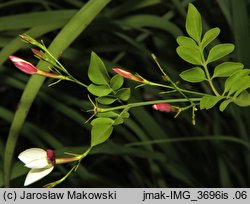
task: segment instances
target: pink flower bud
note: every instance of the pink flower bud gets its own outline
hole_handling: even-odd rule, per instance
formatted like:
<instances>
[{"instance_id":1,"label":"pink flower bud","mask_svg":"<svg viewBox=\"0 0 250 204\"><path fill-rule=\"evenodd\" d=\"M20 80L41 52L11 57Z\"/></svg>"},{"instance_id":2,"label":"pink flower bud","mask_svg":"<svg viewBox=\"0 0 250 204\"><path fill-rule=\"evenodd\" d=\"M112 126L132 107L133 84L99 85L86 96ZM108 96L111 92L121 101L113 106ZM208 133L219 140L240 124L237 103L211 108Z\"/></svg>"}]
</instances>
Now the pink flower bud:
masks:
<instances>
[{"instance_id":1,"label":"pink flower bud","mask_svg":"<svg viewBox=\"0 0 250 204\"><path fill-rule=\"evenodd\" d=\"M31 49L33 53L37 56L41 58L44 58L44 54L41 50L33 49L34 48Z\"/></svg>"},{"instance_id":2,"label":"pink flower bud","mask_svg":"<svg viewBox=\"0 0 250 204\"><path fill-rule=\"evenodd\" d=\"M26 34L20 34L19 37L25 41L31 43L35 40Z\"/></svg>"},{"instance_id":3,"label":"pink flower bud","mask_svg":"<svg viewBox=\"0 0 250 204\"><path fill-rule=\"evenodd\" d=\"M17 68L24 72L28 74L36 74L51 78L60 79L64 79L66 78L62 75L57 74L52 72L48 72L41 70L37 69L34 65L18 57L14 56L9 56L9 58L14 64Z\"/></svg>"},{"instance_id":4,"label":"pink flower bud","mask_svg":"<svg viewBox=\"0 0 250 204\"><path fill-rule=\"evenodd\" d=\"M157 104L155 104L151 107L154 109L162 112L168 112L175 111L175 107L174 109L169 103L161 103Z\"/></svg>"},{"instance_id":5,"label":"pink flower bud","mask_svg":"<svg viewBox=\"0 0 250 204\"><path fill-rule=\"evenodd\" d=\"M127 78L131 80L138 81L136 82L141 82L143 83L145 81L142 77L138 76L135 75L126 70L119 68L113 68L113 71L117 73L125 78Z\"/></svg>"},{"instance_id":6,"label":"pink flower bud","mask_svg":"<svg viewBox=\"0 0 250 204\"><path fill-rule=\"evenodd\" d=\"M34 39L28 35L26 34L20 34L19 37L24 41L33 45L40 47L42 46L41 43L38 42Z\"/></svg>"},{"instance_id":7,"label":"pink flower bud","mask_svg":"<svg viewBox=\"0 0 250 204\"><path fill-rule=\"evenodd\" d=\"M14 56L9 56L9 58L14 64L17 68L24 72L28 74L33 74L37 73L38 69L32 64L18 57Z\"/></svg>"}]
</instances>

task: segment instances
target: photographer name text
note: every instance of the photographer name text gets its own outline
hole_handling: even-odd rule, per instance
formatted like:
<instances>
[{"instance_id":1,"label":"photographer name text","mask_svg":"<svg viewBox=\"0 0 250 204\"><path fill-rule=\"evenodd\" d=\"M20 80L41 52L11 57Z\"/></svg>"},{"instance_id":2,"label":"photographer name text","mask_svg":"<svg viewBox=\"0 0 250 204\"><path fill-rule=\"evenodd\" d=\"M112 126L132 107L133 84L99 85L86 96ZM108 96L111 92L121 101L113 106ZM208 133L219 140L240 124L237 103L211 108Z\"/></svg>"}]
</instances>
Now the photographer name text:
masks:
<instances>
[{"instance_id":1,"label":"photographer name text","mask_svg":"<svg viewBox=\"0 0 250 204\"><path fill-rule=\"evenodd\" d=\"M98 192L74 191L76 190L72 191L62 192L53 192L49 191L45 192L35 192L21 191L23 192L19 195L19 199L24 200L55 200L60 200L64 199L73 200L115 200L117 199L117 195L116 191Z\"/></svg>"}]
</instances>

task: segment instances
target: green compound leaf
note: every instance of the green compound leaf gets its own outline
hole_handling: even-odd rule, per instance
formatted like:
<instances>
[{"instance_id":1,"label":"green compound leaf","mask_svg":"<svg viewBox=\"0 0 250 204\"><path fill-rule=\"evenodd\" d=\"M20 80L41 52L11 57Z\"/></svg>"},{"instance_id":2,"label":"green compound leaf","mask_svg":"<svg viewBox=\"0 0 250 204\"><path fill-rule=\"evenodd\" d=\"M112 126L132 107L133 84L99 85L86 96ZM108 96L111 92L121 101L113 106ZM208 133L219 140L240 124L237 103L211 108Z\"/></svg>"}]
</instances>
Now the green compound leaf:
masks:
<instances>
[{"instance_id":1,"label":"green compound leaf","mask_svg":"<svg viewBox=\"0 0 250 204\"><path fill-rule=\"evenodd\" d=\"M233 99L228 99L226 100L221 103L219 109L221 109L219 110L223 112L230 103L233 102Z\"/></svg>"},{"instance_id":2,"label":"green compound leaf","mask_svg":"<svg viewBox=\"0 0 250 204\"><path fill-rule=\"evenodd\" d=\"M107 112L99 112L97 113L97 117L112 118L116 118L120 115L119 114L113 111L109 111Z\"/></svg>"},{"instance_id":3,"label":"green compound leaf","mask_svg":"<svg viewBox=\"0 0 250 204\"><path fill-rule=\"evenodd\" d=\"M91 56L90 63L88 71L88 76L91 81L96 84L101 85L108 85L109 83L109 77L105 66L102 60L93 52L92 51Z\"/></svg>"},{"instance_id":4,"label":"green compound leaf","mask_svg":"<svg viewBox=\"0 0 250 204\"><path fill-rule=\"evenodd\" d=\"M114 125L118 125L123 123L125 121L123 120L129 118L130 115L127 110L123 110L118 116L115 120L114 123Z\"/></svg>"},{"instance_id":5,"label":"green compound leaf","mask_svg":"<svg viewBox=\"0 0 250 204\"><path fill-rule=\"evenodd\" d=\"M215 96L211 95L207 95L203 97L202 98L200 102L200 109L205 109L207 110L215 106L220 100L224 98L223 96Z\"/></svg>"},{"instance_id":6,"label":"green compound leaf","mask_svg":"<svg viewBox=\"0 0 250 204\"><path fill-rule=\"evenodd\" d=\"M234 103L239 106L243 107L248 106L250 106L250 94L245 90L236 98L231 98L226 100L221 103L220 108L221 111L224 111L227 106L231 103L233 102Z\"/></svg>"},{"instance_id":7,"label":"green compound leaf","mask_svg":"<svg viewBox=\"0 0 250 204\"><path fill-rule=\"evenodd\" d=\"M181 36L177 37L177 44L178 42L179 46L188 47L196 49L198 49L198 47L196 43L192 38L184 36Z\"/></svg>"},{"instance_id":8,"label":"green compound leaf","mask_svg":"<svg viewBox=\"0 0 250 204\"><path fill-rule=\"evenodd\" d=\"M226 44L219 44L213 47L209 52L208 57L206 62L207 64L217 60L229 54L233 51L235 46L233 44L229 43L224 43Z\"/></svg>"},{"instance_id":9,"label":"green compound leaf","mask_svg":"<svg viewBox=\"0 0 250 204\"><path fill-rule=\"evenodd\" d=\"M100 85L90 84L87 88L90 93L96 96L103 97L101 96L106 96L112 92L112 90L109 86L105 85Z\"/></svg>"},{"instance_id":10,"label":"green compound leaf","mask_svg":"<svg viewBox=\"0 0 250 204\"><path fill-rule=\"evenodd\" d=\"M114 120L113 120L109 118L95 118L91 123L92 127L93 126L91 130L91 147L95 146L104 142L109 138L112 133L113 129Z\"/></svg>"},{"instance_id":11,"label":"green compound leaf","mask_svg":"<svg viewBox=\"0 0 250 204\"><path fill-rule=\"evenodd\" d=\"M99 97L97 100L98 102L105 105L109 105L115 102L117 99L111 96L102 96L104 97Z\"/></svg>"},{"instance_id":12,"label":"green compound leaf","mask_svg":"<svg viewBox=\"0 0 250 204\"><path fill-rule=\"evenodd\" d=\"M123 123L124 121L124 119L120 116L121 117L117 117L114 121L114 125L119 125Z\"/></svg>"},{"instance_id":13,"label":"green compound leaf","mask_svg":"<svg viewBox=\"0 0 250 204\"><path fill-rule=\"evenodd\" d=\"M110 85L113 90L117 90L122 87L123 83L124 83L124 79L121 75L117 74L113 76L110 81Z\"/></svg>"},{"instance_id":14,"label":"green compound leaf","mask_svg":"<svg viewBox=\"0 0 250 204\"><path fill-rule=\"evenodd\" d=\"M228 77L240 70L244 68L244 65L242 63L234 62L225 62L220 64L215 67L214 73L212 78L219 77Z\"/></svg>"},{"instance_id":15,"label":"green compound leaf","mask_svg":"<svg viewBox=\"0 0 250 204\"><path fill-rule=\"evenodd\" d=\"M206 76L203 70L199 67L195 67L190 69L189 69L182 72L180 75L181 78L186 81L196 83L201 82L205 80L206 80Z\"/></svg>"},{"instance_id":16,"label":"green compound leaf","mask_svg":"<svg viewBox=\"0 0 250 204\"><path fill-rule=\"evenodd\" d=\"M207 31L204 35L200 46L201 46L202 50L203 49L215 39L216 39L220 32L220 29L216 27L217 28L213 28Z\"/></svg>"},{"instance_id":17,"label":"green compound leaf","mask_svg":"<svg viewBox=\"0 0 250 204\"><path fill-rule=\"evenodd\" d=\"M228 95L230 95L234 93L236 94L234 96L236 97L245 90L249 88L250 88L250 76L246 76L241 78L240 79L240 80L235 81L232 85L231 89L229 91Z\"/></svg>"},{"instance_id":18,"label":"green compound leaf","mask_svg":"<svg viewBox=\"0 0 250 204\"><path fill-rule=\"evenodd\" d=\"M238 105L239 106L243 107L246 106L250 106L250 95L247 91L243 91L234 101L234 103Z\"/></svg>"},{"instance_id":19,"label":"green compound leaf","mask_svg":"<svg viewBox=\"0 0 250 204\"><path fill-rule=\"evenodd\" d=\"M120 100L127 101L130 97L131 93L130 88L124 88L120 89L118 92L117 90L116 97L119 98Z\"/></svg>"},{"instance_id":20,"label":"green compound leaf","mask_svg":"<svg viewBox=\"0 0 250 204\"><path fill-rule=\"evenodd\" d=\"M188 33L190 37L192 37L195 41L199 43L201 38L202 30L202 25L201 16L197 9L195 8L193 4L189 3L188 8L188 10L186 20L186 25L185 25L187 33Z\"/></svg>"},{"instance_id":21,"label":"green compound leaf","mask_svg":"<svg viewBox=\"0 0 250 204\"><path fill-rule=\"evenodd\" d=\"M121 117L125 119L129 118L130 114L129 115L128 111L123 111L120 115Z\"/></svg>"},{"instance_id":22,"label":"green compound leaf","mask_svg":"<svg viewBox=\"0 0 250 204\"><path fill-rule=\"evenodd\" d=\"M232 75L228 78L226 79L225 84L224 93L222 94L224 94L230 90L234 85L235 83L236 85L239 80L240 82L240 79L246 76L248 76L249 73L250 75L250 69L243 69ZM229 93L228 95L230 95Z\"/></svg>"},{"instance_id":23,"label":"green compound leaf","mask_svg":"<svg viewBox=\"0 0 250 204\"><path fill-rule=\"evenodd\" d=\"M202 61L201 55L199 50L194 48L189 47L179 46L176 50L179 56L184 60L192 64L197 65L201 65L203 64Z\"/></svg>"}]
</instances>

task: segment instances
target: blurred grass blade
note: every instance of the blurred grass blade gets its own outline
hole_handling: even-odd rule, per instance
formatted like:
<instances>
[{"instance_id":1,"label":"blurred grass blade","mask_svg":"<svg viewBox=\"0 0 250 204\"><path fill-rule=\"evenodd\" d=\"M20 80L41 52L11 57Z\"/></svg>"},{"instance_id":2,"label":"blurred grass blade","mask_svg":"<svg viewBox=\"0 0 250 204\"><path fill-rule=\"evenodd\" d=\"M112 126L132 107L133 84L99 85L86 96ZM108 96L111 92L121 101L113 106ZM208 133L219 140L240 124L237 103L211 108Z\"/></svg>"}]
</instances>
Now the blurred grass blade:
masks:
<instances>
[{"instance_id":1,"label":"blurred grass blade","mask_svg":"<svg viewBox=\"0 0 250 204\"><path fill-rule=\"evenodd\" d=\"M227 21L230 27L232 26L232 18L230 10L230 0L217 0L217 2L219 6Z\"/></svg>"},{"instance_id":2,"label":"blurred grass blade","mask_svg":"<svg viewBox=\"0 0 250 204\"><path fill-rule=\"evenodd\" d=\"M15 15L0 17L0 30L3 31L10 30L23 29L32 27L40 25L45 25L49 23L56 22L69 19L73 16L74 16L77 11L75 10L60 10L56 11L51 11L35 12L24 14Z\"/></svg>"},{"instance_id":3,"label":"blurred grass blade","mask_svg":"<svg viewBox=\"0 0 250 204\"><path fill-rule=\"evenodd\" d=\"M48 6L52 6L52 5L56 7L56 6L57 5L52 2L47 1L43 2L45 1L29 0L14 0L10 1L3 3L0 4L0 9L2 9L9 6L21 6L17 4L21 4L28 3L39 4Z\"/></svg>"},{"instance_id":4,"label":"blurred grass blade","mask_svg":"<svg viewBox=\"0 0 250 204\"><path fill-rule=\"evenodd\" d=\"M30 141L34 142L34 139L37 139L39 136L39 140L42 140L48 144L55 149L64 147L63 146L63 144L55 138L54 138L52 134L51 134L45 130L29 122L28 122L24 124L25 128L23 128L23 133ZM14 116L14 113L0 106L0 119L2 119L9 123L11 123L12 120ZM36 137L33 136L34 132L36 136ZM3 149L4 151L4 148Z\"/></svg>"},{"instance_id":5,"label":"blurred grass blade","mask_svg":"<svg viewBox=\"0 0 250 204\"><path fill-rule=\"evenodd\" d=\"M185 8L183 4L180 0L171 0L172 3L176 8L181 15L185 17L186 13Z\"/></svg>"},{"instance_id":6,"label":"blurred grass blade","mask_svg":"<svg viewBox=\"0 0 250 204\"><path fill-rule=\"evenodd\" d=\"M29 81L26 87L20 100L18 109L15 114L8 137L5 151L4 170L4 178L5 186L8 187L10 186L10 181L9 183L10 175L11 165L16 144L20 130L22 126L29 111L30 107L42 84L45 78L38 76L33 76ZM90 0L66 25L60 32L54 40L49 47L50 52L52 52L56 58L65 50L90 23L98 14L111 0L100 0L98 1L94 0ZM38 65L38 68L43 67L44 63L40 62Z\"/></svg>"},{"instance_id":7,"label":"blurred grass blade","mask_svg":"<svg viewBox=\"0 0 250 204\"><path fill-rule=\"evenodd\" d=\"M134 11L140 9L141 9L152 6L156 5L161 3L161 0L139 0L133 1L135 0L131 0L129 1L125 1L122 5L115 8L108 14L114 17L122 15L128 12Z\"/></svg>"},{"instance_id":8,"label":"blurred grass blade","mask_svg":"<svg viewBox=\"0 0 250 204\"><path fill-rule=\"evenodd\" d=\"M169 33L174 37L176 38L178 36L183 35L183 33L180 28L173 23L168 20L162 18L154 15L149 15L141 14L139 15L135 15L127 17L120 21L119 20L119 24L122 23L122 25L127 26L129 26L133 28L137 28L148 27L160 29L165 31Z\"/></svg>"},{"instance_id":9,"label":"blurred grass blade","mask_svg":"<svg viewBox=\"0 0 250 204\"><path fill-rule=\"evenodd\" d=\"M222 186L226 188L229 187L233 186L232 185L230 177L230 173L227 171L229 170L226 165L224 160L222 158L218 158L218 163L219 173L219 177L221 185Z\"/></svg>"},{"instance_id":10,"label":"blurred grass blade","mask_svg":"<svg viewBox=\"0 0 250 204\"><path fill-rule=\"evenodd\" d=\"M250 44L249 27L249 23L247 7L248 6L246 1L244 0L231 0L232 16L233 20L232 31L234 34L236 46L236 51L238 56L238 60L242 62L246 67L249 67L250 65L249 50Z\"/></svg>"},{"instance_id":11,"label":"blurred grass blade","mask_svg":"<svg viewBox=\"0 0 250 204\"><path fill-rule=\"evenodd\" d=\"M248 7L248 2L244 0L232 0L230 1L232 12L232 30L234 34L235 39L237 56L238 56L238 60L242 62L246 67L250 67L249 48L250 44L249 29L249 23L247 7ZM249 172L250 165L249 158L249 152L246 156L246 160L247 162L246 164L247 170L245 171ZM248 176L248 180L250 176L250 174L249 173ZM238 124L242 124L239 121Z\"/></svg>"}]
</instances>

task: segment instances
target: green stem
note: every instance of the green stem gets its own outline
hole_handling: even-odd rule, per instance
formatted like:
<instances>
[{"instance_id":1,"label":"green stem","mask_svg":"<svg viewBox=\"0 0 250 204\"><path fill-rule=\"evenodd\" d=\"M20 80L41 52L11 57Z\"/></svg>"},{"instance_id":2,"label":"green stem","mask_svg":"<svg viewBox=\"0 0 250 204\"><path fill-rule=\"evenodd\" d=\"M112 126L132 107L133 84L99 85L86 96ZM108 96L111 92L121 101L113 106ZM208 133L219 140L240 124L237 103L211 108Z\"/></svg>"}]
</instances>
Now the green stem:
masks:
<instances>
[{"instance_id":1,"label":"green stem","mask_svg":"<svg viewBox=\"0 0 250 204\"><path fill-rule=\"evenodd\" d=\"M182 91L171 79L164 71L157 59L155 55L153 54L152 53L152 57L158 67L166 79L170 82L174 89L178 92L185 98L194 106L196 105L190 100L189 99Z\"/></svg>"},{"instance_id":2,"label":"green stem","mask_svg":"<svg viewBox=\"0 0 250 204\"><path fill-rule=\"evenodd\" d=\"M88 86L78 80L74 78L73 81L74 82L86 88L88 87Z\"/></svg>"},{"instance_id":3,"label":"green stem","mask_svg":"<svg viewBox=\"0 0 250 204\"><path fill-rule=\"evenodd\" d=\"M181 88L176 85L175 85L179 90L185 93L193 94L203 96L207 95L207 94L194 91L186 90ZM166 85L152 82L151 81L148 85L161 87L166 88L168 88L174 90L175 88L171 86Z\"/></svg>"},{"instance_id":4,"label":"green stem","mask_svg":"<svg viewBox=\"0 0 250 204\"><path fill-rule=\"evenodd\" d=\"M87 156L90 151L91 151L92 147L89 147L83 154L75 156L76 157L70 158L62 158L57 159L57 163L59 164L71 162L73 161L77 161L79 162L70 169L70 170L65 176L58 180L51 183L45 185L44 187L50 188L54 187L59 184L63 182L64 180L65 182L65 179L69 177L69 176L72 172L77 170L79 166L82 159ZM67 161L68 159L68 162Z\"/></svg>"},{"instance_id":5,"label":"green stem","mask_svg":"<svg viewBox=\"0 0 250 204\"><path fill-rule=\"evenodd\" d=\"M72 81L86 88L87 88L87 85L84 84L78 80L73 77L61 63L53 56L45 46L42 47L42 48L56 63L57 64L52 63L53 65L59 69L59 74L62 74L60 73L60 69L67 75L69 76L65 77L66 80Z\"/></svg>"},{"instance_id":6,"label":"green stem","mask_svg":"<svg viewBox=\"0 0 250 204\"><path fill-rule=\"evenodd\" d=\"M204 64L203 67L205 71L207 78L209 84L212 90L216 96L220 96L220 95L214 86L212 82L212 79L209 72L206 64Z\"/></svg>"},{"instance_id":7,"label":"green stem","mask_svg":"<svg viewBox=\"0 0 250 204\"><path fill-rule=\"evenodd\" d=\"M192 102L199 101L202 99L200 98L191 98L187 99L185 98L183 99L170 99L158 100L142 102L132 103L125 105L118 106L109 108L98 108L98 112L105 112L117 110L122 109L128 109L136 107L150 105L162 103L178 103L192 101Z\"/></svg>"},{"instance_id":8,"label":"green stem","mask_svg":"<svg viewBox=\"0 0 250 204\"><path fill-rule=\"evenodd\" d=\"M203 96L207 95L207 94L194 91L186 90L178 87L178 89L185 93L193 94ZM177 86L177 85L176 84L176 86Z\"/></svg>"},{"instance_id":9,"label":"green stem","mask_svg":"<svg viewBox=\"0 0 250 204\"><path fill-rule=\"evenodd\" d=\"M65 76L64 80L66 80L74 82L86 88L89 87L87 85L76 79L72 77L71 79L71 77L67 77Z\"/></svg>"},{"instance_id":10,"label":"green stem","mask_svg":"<svg viewBox=\"0 0 250 204\"><path fill-rule=\"evenodd\" d=\"M214 86L212 80L211 76L208 70L207 64L205 59L202 47L201 47L199 43L200 52L203 64L202 65L204 69L207 79L208 82L212 90L216 96L220 96L220 95Z\"/></svg>"},{"instance_id":11,"label":"green stem","mask_svg":"<svg viewBox=\"0 0 250 204\"><path fill-rule=\"evenodd\" d=\"M152 82L148 82L148 85L161 87L171 89L175 89L171 86L170 86L162 84Z\"/></svg>"},{"instance_id":12,"label":"green stem","mask_svg":"<svg viewBox=\"0 0 250 204\"><path fill-rule=\"evenodd\" d=\"M89 153L92 149L92 147L90 147L81 155L80 156L78 163L75 167L75 172L77 170L83 158L85 158Z\"/></svg>"},{"instance_id":13,"label":"green stem","mask_svg":"<svg viewBox=\"0 0 250 204\"><path fill-rule=\"evenodd\" d=\"M79 162L85 157L87 156L92 149L92 147L89 147L81 156L79 160L81 160Z\"/></svg>"},{"instance_id":14,"label":"green stem","mask_svg":"<svg viewBox=\"0 0 250 204\"><path fill-rule=\"evenodd\" d=\"M60 179L56 181L50 183L43 186L45 188L52 188L58 185L64 181L67 179L65 178L68 178L70 174L74 171L75 171L75 170L77 166L78 165L74 165L67 174Z\"/></svg>"},{"instance_id":15,"label":"green stem","mask_svg":"<svg viewBox=\"0 0 250 204\"><path fill-rule=\"evenodd\" d=\"M56 66L53 62L53 65L60 69L69 76L71 77L71 76L64 66L52 55L46 47L44 44L43 47L41 47L53 60L57 63Z\"/></svg>"}]
</instances>

